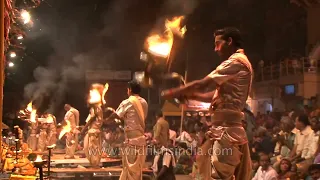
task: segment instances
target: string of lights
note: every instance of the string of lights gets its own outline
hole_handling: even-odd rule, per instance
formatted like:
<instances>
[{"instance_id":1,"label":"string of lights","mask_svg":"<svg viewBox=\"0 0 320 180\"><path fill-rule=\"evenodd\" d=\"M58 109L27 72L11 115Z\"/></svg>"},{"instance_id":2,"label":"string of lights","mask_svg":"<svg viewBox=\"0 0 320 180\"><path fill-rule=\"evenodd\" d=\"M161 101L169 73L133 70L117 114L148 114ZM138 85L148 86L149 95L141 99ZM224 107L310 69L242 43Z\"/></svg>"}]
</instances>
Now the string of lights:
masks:
<instances>
[{"instance_id":1,"label":"string of lights","mask_svg":"<svg viewBox=\"0 0 320 180\"><path fill-rule=\"evenodd\" d=\"M4 27L5 49L5 60L10 59L10 60L6 62L7 67L11 68L15 66L14 61L18 57L19 52L23 52L25 48L22 44L23 39L26 37L26 31L31 28L33 23L31 13L30 15L30 10L39 6L42 0L5 0L4 17Z\"/></svg>"}]
</instances>

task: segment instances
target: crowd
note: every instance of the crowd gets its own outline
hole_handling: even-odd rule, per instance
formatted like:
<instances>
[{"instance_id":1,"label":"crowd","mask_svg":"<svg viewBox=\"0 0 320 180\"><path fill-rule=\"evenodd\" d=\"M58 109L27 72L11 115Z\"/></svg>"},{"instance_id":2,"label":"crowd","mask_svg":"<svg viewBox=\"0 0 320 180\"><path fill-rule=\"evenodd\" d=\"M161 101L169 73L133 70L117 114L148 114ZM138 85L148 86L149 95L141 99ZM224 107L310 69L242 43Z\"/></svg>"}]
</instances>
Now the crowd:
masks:
<instances>
[{"instance_id":1,"label":"crowd","mask_svg":"<svg viewBox=\"0 0 320 180\"><path fill-rule=\"evenodd\" d=\"M318 180L320 177L320 147L319 143L320 127L320 109L312 110L306 106L303 112L293 110L289 112L268 112L265 114L258 113L256 116L247 109L244 110L245 117L243 121L243 126L246 130L250 146L253 172L252 177L253 180L284 180L291 179ZM197 166L196 162L197 154L197 150L201 145L205 138L207 129L211 126L210 117L205 116L201 115L191 117L184 123L182 131L175 127L170 127L168 137L170 142L161 147L166 149L172 153L171 164L173 174L189 174L195 179L201 179L197 171ZM164 121L162 114L158 114L156 123L153 130L146 132L145 136L147 137L149 145L159 144L166 138L157 127L163 127ZM197 119L196 121L191 119Z\"/></svg>"}]
</instances>

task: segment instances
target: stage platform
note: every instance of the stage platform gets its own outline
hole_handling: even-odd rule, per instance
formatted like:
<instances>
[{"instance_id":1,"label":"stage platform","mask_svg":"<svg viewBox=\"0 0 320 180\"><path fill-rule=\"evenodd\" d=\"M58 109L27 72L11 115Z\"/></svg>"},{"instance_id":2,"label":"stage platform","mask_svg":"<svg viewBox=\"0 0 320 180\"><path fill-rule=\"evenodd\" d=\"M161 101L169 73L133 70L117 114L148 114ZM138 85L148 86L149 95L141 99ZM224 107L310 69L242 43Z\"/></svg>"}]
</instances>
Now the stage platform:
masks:
<instances>
[{"instance_id":1,"label":"stage platform","mask_svg":"<svg viewBox=\"0 0 320 180\"><path fill-rule=\"evenodd\" d=\"M77 155L75 155L75 159L64 159L64 154L53 154L51 158L51 167L54 168L64 168L81 166L84 167L91 167L89 161L85 158L80 157ZM104 167L119 166L122 164L121 159L109 158L102 158L101 160L100 167Z\"/></svg>"},{"instance_id":2,"label":"stage platform","mask_svg":"<svg viewBox=\"0 0 320 180\"><path fill-rule=\"evenodd\" d=\"M51 168L50 171L51 172L50 176L52 180L61 179L75 179L80 180L93 179L100 180L119 179L122 169L121 167L109 167L107 168L57 168ZM153 179L153 174L152 170L148 169L144 169L143 172L143 180L149 180ZM44 168L44 172L48 171Z\"/></svg>"}]
</instances>

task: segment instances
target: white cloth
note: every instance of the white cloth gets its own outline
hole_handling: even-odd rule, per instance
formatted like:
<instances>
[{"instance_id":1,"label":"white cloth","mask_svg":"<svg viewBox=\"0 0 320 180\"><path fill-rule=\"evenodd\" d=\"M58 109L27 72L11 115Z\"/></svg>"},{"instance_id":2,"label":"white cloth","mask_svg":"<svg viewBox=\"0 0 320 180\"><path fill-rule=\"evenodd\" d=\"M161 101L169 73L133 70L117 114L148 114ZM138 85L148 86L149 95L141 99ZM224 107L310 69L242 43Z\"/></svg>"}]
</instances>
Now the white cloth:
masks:
<instances>
[{"instance_id":1,"label":"white cloth","mask_svg":"<svg viewBox=\"0 0 320 180\"><path fill-rule=\"evenodd\" d=\"M315 134L314 130L309 136L307 141L308 143L307 142L307 147L309 147L309 148L305 155L304 153L303 159L304 158L306 159L313 158L315 157L315 154L318 148L318 144L319 140L320 131L316 132Z\"/></svg>"},{"instance_id":2,"label":"white cloth","mask_svg":"<svg viewBox=\"0 0 320 180\"><path fill-rule=\"evenodd\" d=\"M139 130L144 133L144 127L142 127L140 121L141 121L137 111L129 100L129 98L123 101L122 101L118 108L117 107L116 113L119 117L124 119L125 129L126 131L135 130ZM146 118L148 110L148 105L146 101L142 97L136 96L139 101L140 101L142 108L142 109L144 112L145 117L143 118ZM145 119L141 120L144 121L144 120Z\"/></svg>"},{"instance_id":3,"label":"white cloth","mask_svg":"<svg viewBox=\"0 0 320 180\"><path fill-rule=\"evenodd\" d=\"M176 141L180 142L184 142L191 143L193 139L192 138L188 132L184 131L180 134L180 136L176 138Z\"/></svg>"},{"instance_id":4,"label":"white cloth","mask_svg":"<svg viewBox=\"0 0 320 180\"><path fill-rule=\"evenodd\" d=\"M310 135L314 132L313 131L310 126L307 126L304 130L300 131L297 132L294 143L297 147L296 152L296 154L301 154L302 159L303 158L307 157L309 151L311 147L309 146L311 145L308 140Z\"/></svg>"},{"instance_id":5,"label":"white cloth","mask_svg":"<svg viewBox=\"0 0 320 180\"><path fill-rule=\"evenodd\" d=\"M252 179L253 180L277 180L278 175L276 171L270 166L269 167L266 171L262 170L262 167L260 166L255 175Z\"/></svg>"},{"instance_id":6,"label":"white cloth","mask_svg":"<svg viewBox=\"0 0 320 180\"><path fill-rule=\"evenodd\" d=\"M162 165L168 167L170 166L170 162L171 162L173 167L177 166L176 165L176 162L174 157L174 153L169 149L168 149L163 146L162 145L160 152L155 156L154 161L152 167L151 167L154 173L158 173L159 169L158 168L158 162L160 157L160 153L161 154L164 152ZM165 152L166 151L168 152ZM171 153L168 153L169 152Z\"/></svg>"},{"instance_id":7,"label":"white cloth","mask_svg":"<svg viewBox=\"0 0 320 180\"><path fill-rule=\"evenodd\" d=\"M169 139L175 141L176 139L177 133L173 130L169 129Z\"/></svg>"},{"instance_id":8,"label":"white cloth","mask_svg":"<svg viewBox=\"0 0 320 180\"><path fill-rule=\"evenodd\" d=\"M71 107L69 111L67 111L67 113L65 115L64 119L65 121L69 121L71 123L71 127L72 129L76 127L74 126L79 126L79 111L76 109L72 107L72 109Z\"/></svg>"}]
</instances>

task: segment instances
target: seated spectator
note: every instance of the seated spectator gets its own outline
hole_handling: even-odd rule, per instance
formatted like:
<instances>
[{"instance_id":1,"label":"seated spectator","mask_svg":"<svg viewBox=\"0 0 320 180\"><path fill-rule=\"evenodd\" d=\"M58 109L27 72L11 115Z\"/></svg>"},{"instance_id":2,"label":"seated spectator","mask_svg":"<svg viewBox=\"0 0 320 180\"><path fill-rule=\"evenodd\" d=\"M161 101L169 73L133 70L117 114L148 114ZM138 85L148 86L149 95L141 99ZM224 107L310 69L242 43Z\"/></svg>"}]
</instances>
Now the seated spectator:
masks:
<instances>
[{"instance_id":1,"label":"seated spectator","mask_svg":"<svg viewBox=\"0 0 320 180\"><path fill-rule=\"evenodd\" d=\"M287 159L282 159L280 162L280 169L278 175L279 173L278 178L278 180L285 180L294 178L296 175L296 173L291 171L291 166L292 166L291 162Z\"/></svg>"},{"instance_id":2,"label":"seated spectator","mask_svg":"<svg viewBox=\"0 0 320 180\"><path fill-rule=\"evenodd\" d=\"M259 158L259 162L260 166L257 171L257 172L253 178L251 179L254 180L277 180L278 175L276 171L270 166L270 159L268 155L266 154L262 154Z\"/></svg>"},{"instance_id":3,"label":"seated spectator","mask_svg":"<svg viewBox=\"0 0 320 180\"><path fill-rule=\"evenodd\" d=\"M309 168L308 170L309 174L309 175L312 179L313 180L319 180L320 178L320 164L312 164Z\"/></svg>"},{"instance_id":4,"label":"seated spectator","mask_svg":"<svg viewBox=\"0 0 320 180\"><path fill-rule=\"evenodd\" d=\"M299 131L296 136L295 138L294 145L293 149L290 154L290 160L293 162L297 163L302 161L308 158L310 158L309 156L310 144L308 140L310 135L314 132L313 131L310 126L309 120L307 115L301 115L297 117L295 121L295 126Z\"/></svg>"},{"instance_id":5,"label":"seated spectator","mask_svg":"<svg viewBox=\"0 0 320 180\"><path fill-rule=\"evenodd\" d=\"M259 164L259 156L255 155L251 157L252 161L252 170L253 168L252 173L252 179L254 177L260 165Z\"/></svg>"},{"instance_id":6,"label":"seated spectator","mask_svg":"<svg viewBox=\"0 0 320 180\"><path fill-rule=\"evenodd\" d=\"M295 127L293 122L289 117L287 118L282 118L280 124L280 128L281 130L275 138L277 142L276 145L274 152L275 157L271 158L271 164L272 162L274 168L278 170L279 168L280 160L284 158L288 158L290 157L290 153L293 148L294 144L294 141L296 134L298 131Z\"/></svg>"},{"instance_id":7,"label":"seated spectator","mask_svg":"<svg viewBox=\"0 0 320 180\"><path fill-rule=\"evenodd\" d=\"M316 115L317 116L312 117L310 121L311 127L313 130L314 131L313 136L314 137L313 140L315 141L311 142L312 149L316 150L316 152L314 154L315 157L314 162L315 164L320 163L320 138L319 140L320 132L320 116Z\"/></svg>"},{"instance_id":8,"label":"seated spectator","mask_svg":"<svg viewBox=\"0 0 320 180\"><path fill-rule=\"evenodd\" d=\"M255 131L255 133L253 141L252 151L254 154L258 154L261 152L262 152L271 156L272 156L274 149L275 144L272 142L272 138L271 137L267 135L267 131L265 128L261 127L260 127Z\"/></svg>"}]
</instances>

